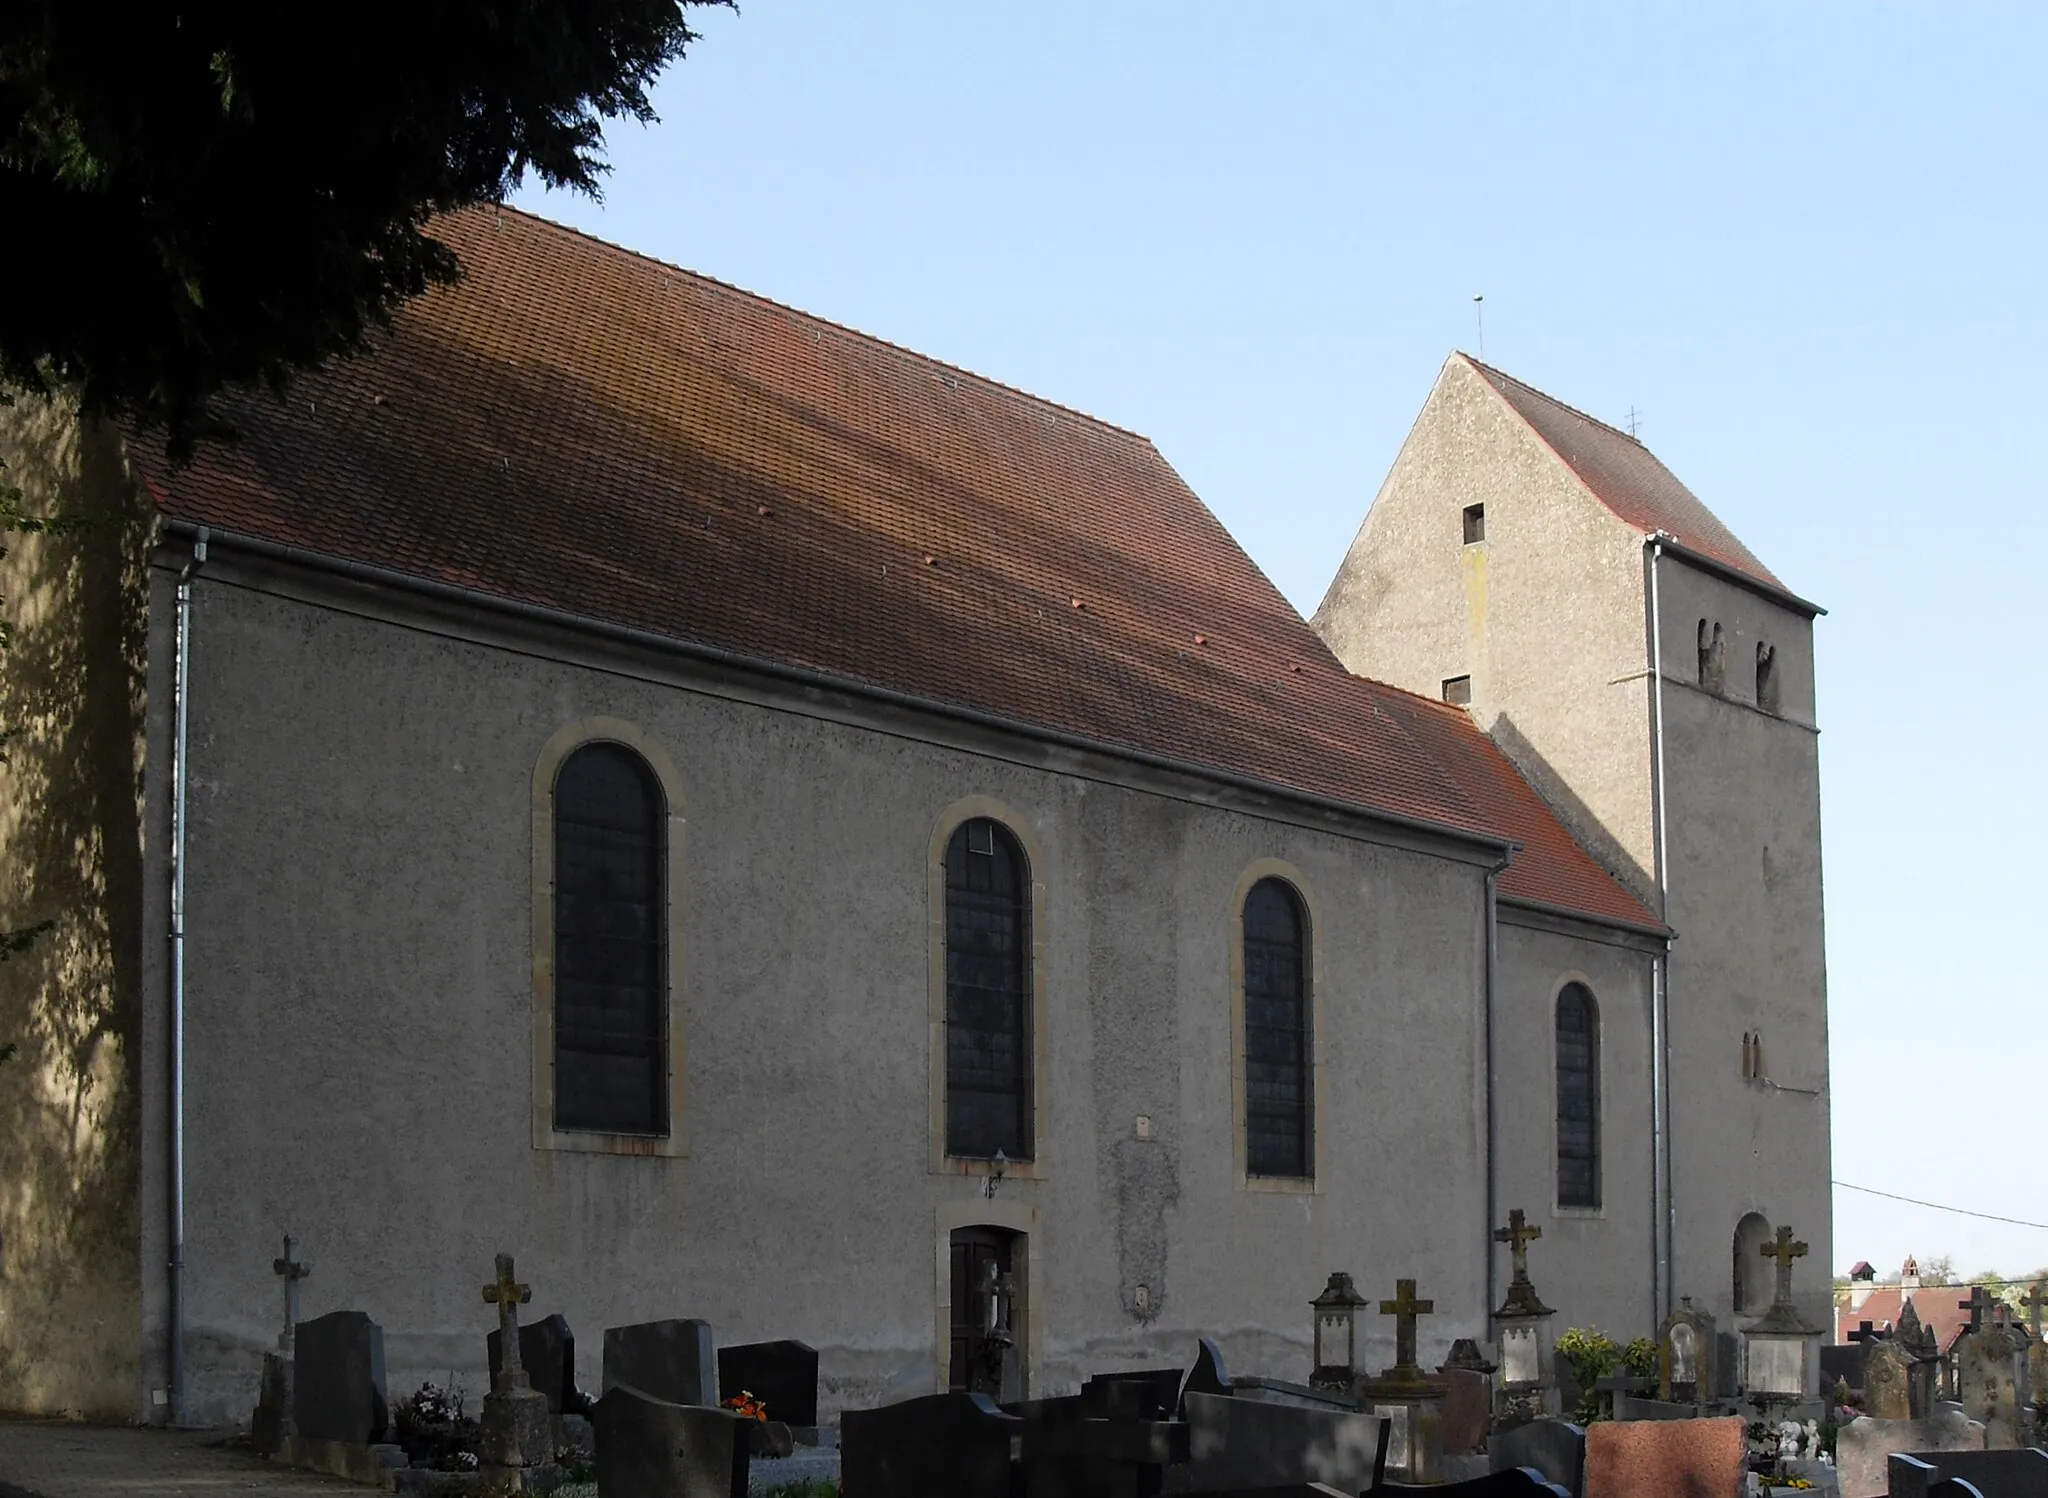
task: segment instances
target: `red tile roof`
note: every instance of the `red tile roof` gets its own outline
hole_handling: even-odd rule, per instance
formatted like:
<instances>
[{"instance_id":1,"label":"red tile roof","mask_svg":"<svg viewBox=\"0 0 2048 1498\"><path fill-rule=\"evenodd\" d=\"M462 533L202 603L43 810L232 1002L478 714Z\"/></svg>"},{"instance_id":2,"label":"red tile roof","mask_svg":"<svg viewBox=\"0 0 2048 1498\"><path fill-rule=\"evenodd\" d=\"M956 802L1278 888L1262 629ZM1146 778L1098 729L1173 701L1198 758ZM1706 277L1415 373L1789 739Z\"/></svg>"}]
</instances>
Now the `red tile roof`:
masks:
<instances>
[{"instance_id":1,"label":"red tile roof","mask_svg":"<svg viewBox=\"0 0 2048 1498\"><path fill-rule=\"evenodd\" d=\"M1524 843L1501 891L1610 921L1656 927L1655 919L1576 844L1485 736L1459 711L1349 674L1148 441L1116 427L716 282L513 211L456 214L434 229L463 259L465 279L411 303L371 353L299 381L284 401L244 395L224 408L240 440L208 447L182 472L143 454L153 494L172 518L886 689L1354 805Z\"/></svg>"},{"instance_id":2,"label":"red tile roof","mask_svg":"<svg viewBox=\"0 0 2048 1498\"><path fill-rule=\"evenodd\" d=\"M1974 1297L1973 1285L1923 1286L1903 1290L1897 1284L1875 1286L1859 1308L1852 1309L1846 1300L1835 1307L1836 1343L1847 1343L1848 1335L1868 1320L1876 1330L1895 1329L1906 1303L1910 1300L1923 1326L1934 1332L1939 1349L1946 1354L1970 1324L1970 1315L1961 1303Z\"/></svg>"},{"instance_id":3,"label":"red tile roof","mask_svg":"<svg viewBox=\"0 0 2048 1498\"><path fill-rule=\"evenodd\" d=\"M1669 469L1636 439L1498 370L1467 357L1472 368L1490 384L1613 514L1646 535L1662 530L1688 548L1783 593L1784 586Z\"/></svg>"}]
</instances>

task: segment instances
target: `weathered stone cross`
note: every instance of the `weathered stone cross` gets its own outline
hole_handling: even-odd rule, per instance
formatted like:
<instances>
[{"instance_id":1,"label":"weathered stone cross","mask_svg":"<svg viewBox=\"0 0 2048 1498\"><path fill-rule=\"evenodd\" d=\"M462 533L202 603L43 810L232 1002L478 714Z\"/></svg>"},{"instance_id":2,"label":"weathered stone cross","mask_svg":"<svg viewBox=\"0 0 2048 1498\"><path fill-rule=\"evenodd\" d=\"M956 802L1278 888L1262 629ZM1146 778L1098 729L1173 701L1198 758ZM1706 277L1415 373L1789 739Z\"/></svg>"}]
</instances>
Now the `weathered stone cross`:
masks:
<instances>
[{"instance_id":1,"label":"weathered stone cross","mask_svg":"<svg viewBox=\"0 0 2048 1498\"><path fill-rule=\"evenodd\" d=\"M1524 1209L1516 1208L1509 1212L1509 1226L1494 1231L1493 1237L1496 1242L1508 1245L1513 1256L1513 1276L1515 1283L1528 1284L1527 1252L1529 1243L1540 1238L1543 1234L1540 1226L1527 1226Z\"/></svg>"},{"instance_id":2,"label":"weathered stone cross","mask_svg":"<svg viewBox=\"0 0 2048 1498\"><path fill-rule=\"evenodd\" d=\"M1379 1309L1381 1314L1394 1316L1396 1320L1396 1368L1413 1373L1416 1368L1416 1324L1419 1316L1433 1313L1433 1300L1418 1300L1415 1295L1416 1281L1412 1279L1398 1279L1396 1298L1381 1300Z\"/></svg>"},{"instance_id":3,"label":"weathered stone cross","mask_svg":"<svg viewBox=\"0 0 2048 1498\"><path fill-rule=\"evenodd\" d=\"M1998 1303L1995 1299L1986 1295L1983 1286L1973 1286L1971 1297L1957 1303L1959 1308L1970 1312L1970 1330L1974 1332L1982 1327L1982 1316Z\"/></svg>"},{"instance_id":4,"label":"weathered stone cross","mask_svg":"<svg viewBox=\"0 0 2048 1498\"><path fill-rule=\"evenodd\" d=\"M2042 1331L2043 1307L2048 1304L2048 1280L2035 1282L2028 1295L2021 1298L2021 1304L2026 1308L2031 1329L2037 1341L2041 1339Z\"/></svg>"},{"instance_id":5,"label":"weathered stone cross","mask_svg":"<svg viewBox=\"0 0 2048 1498\"><path fill-rule=\"evenodd\" d=\"M1792 1298L1791 1284L1793 1260L1808 1254L1810 1248L1804 1241L1794 1241L1790 1226L1781 1226L1777 1231L1775 1242L1760 1246L1760 1255L1775 1259L1777 1274L1776 1304L1790 1305Z\"/></svg>"},{"instance_id":6,"label":"weathered stone cross","mask_svg":"<svg viewBox=\"0 0 2048 1498\"><path fill-rule=\"evenodd\" d=\"M1874 1329L1873 1323L1868 1320L1862 1320L1857 1330L1848 1334L1848 1339L1853 1342L1864 1343L1887 1339L1888 1334Z\"/></svg>"},{"instance_id":7,"label":"weathered stone cross","mask_svg":"<svg viewBox=\"0 0 2048 1498\"><path fill-rule=\"evenodd\" d=\"M279 1350L288 1353L293 1351L295 1343L295 1326L299 1316L300 1303L299 1282L310 1274L310 1264L295 1261L293 1257L294 1239L288 1234L283 1237L283 1255L273 1261L273 1272L282 1277L284 1284L284 1325L279 1340Z\"/></svg>"},{"instance_id":8,"label":"weathered stone cross","mask_svg":"<svg viewBox=\"0 0 2048 1498\"><path fill-rule=\"evenodd\" d=\"M495 1382L496 1387L528 1387L528 1379L521 1362L517 1306L531 1301L531 1287L516 1281L513 1256L499 1253L495 1259L496 1281L482 1288L484 1301L498 1305L502 1353L499 1377Z\"/></svg>"}]
</instances>

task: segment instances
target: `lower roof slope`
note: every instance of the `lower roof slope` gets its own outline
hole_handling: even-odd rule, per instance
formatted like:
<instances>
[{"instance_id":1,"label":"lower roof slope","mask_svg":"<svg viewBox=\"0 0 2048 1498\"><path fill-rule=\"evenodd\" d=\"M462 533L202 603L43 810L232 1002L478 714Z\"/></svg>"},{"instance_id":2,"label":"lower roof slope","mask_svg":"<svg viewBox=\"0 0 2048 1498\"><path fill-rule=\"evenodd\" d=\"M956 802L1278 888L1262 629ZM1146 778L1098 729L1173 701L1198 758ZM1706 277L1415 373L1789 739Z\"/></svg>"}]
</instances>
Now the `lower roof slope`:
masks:
<instances>
[{"instance_id":1,"label":"lower roof slope","mask_svg":"<svg viewBox=\"0 0 2048 1498\"><path fill-rule=\"evenodd\" d=\"M1581 849L1464 714L1350 675L1145 438L727 286L510 210L472 210L438 221L433 231L461 256L465 277L408 305L370 353L301 379L283 401L249 393L222 408L240 440L206 447L186 470L140 451L153 497L169 517L520 602L553 608L1383 812L1523 842L1501 891L1624 924L1655 927L1654 918Z\"/></svg>"}]
</instances>

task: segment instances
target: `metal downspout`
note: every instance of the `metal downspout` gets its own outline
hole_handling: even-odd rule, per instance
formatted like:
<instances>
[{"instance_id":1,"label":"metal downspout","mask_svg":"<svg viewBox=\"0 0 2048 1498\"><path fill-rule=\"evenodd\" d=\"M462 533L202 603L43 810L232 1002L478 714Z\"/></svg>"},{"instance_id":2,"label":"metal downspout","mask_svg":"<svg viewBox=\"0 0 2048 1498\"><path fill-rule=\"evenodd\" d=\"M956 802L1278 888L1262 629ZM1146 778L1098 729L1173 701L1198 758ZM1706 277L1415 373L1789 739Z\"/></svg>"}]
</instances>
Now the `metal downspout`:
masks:
<instances>
[{"instance_id":1,"label":"metal downspout","mask_svg":"<svg viewBox=\"0 0 2048 1498\"><path fill-rule=\"evenodd\" d=\"M184 1337L184 985L185 893L192 581L207 559L209 531L202 526L177 581L169 899L167 1228L168 1232L167 1293L167 1377L171 1424L183 1425L186 1420Z\"/></svg>"},{"instance_id":2,"label":"metal downspout","mask_svg":"<svg viewBox=\"0 0 2048 1498\"><path fill-rule=\"evenodd\" d=\"M1669 963L1670 941L1667 936L1663 952L1654 958L1651 1003L1652 1055L1652 1218L1653 1296L1660 1320L1669 1315L1673 1304L1671 1246L1675 1239L1675 1205L1670 1175L1668 1073ZM1668 924L1668 835L1661 615L1658 562L1668 535L1660 530L1649 537L1649 601L1652 665L1654 830L1658 916Z\"/></svg>"},{"instance_id":3,"label":"metal downspout","mask_svg":"<svg viewBox=\"0 0 2048 1498\"><path fill-rule=\"evenodd\" d=\"M1498 1302L1497 1263L1493 1234L1498 1217L1498 1189L1496 1165L1497 1121L1495 1028L1498 962L1497 885L1503 865L1487 871L1485 883L1484 996L1485 1133L1486 1155L1485 1178L1485 1218L1481 1241L1485 1245L1486 1267L1486 1311L1489 1317Z\"/></svg>"}]
</instances>

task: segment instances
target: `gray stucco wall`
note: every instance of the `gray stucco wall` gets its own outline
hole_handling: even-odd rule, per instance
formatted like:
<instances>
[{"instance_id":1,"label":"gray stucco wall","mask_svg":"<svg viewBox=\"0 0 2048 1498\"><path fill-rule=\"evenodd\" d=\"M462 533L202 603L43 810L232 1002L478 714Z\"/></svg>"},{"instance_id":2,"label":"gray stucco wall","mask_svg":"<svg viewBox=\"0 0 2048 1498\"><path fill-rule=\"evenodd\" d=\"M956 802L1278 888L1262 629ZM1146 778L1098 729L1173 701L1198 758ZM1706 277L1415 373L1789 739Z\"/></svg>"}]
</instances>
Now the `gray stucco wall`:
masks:
<instances>
[{"instance_id":1,"label":"gray stucco wall","mask_svg":"<svg viewBox=\"0 0 2048 1498\"><path fill-rule=\"evenodd\" d=\"M0 961L0 1044L18 1048L0 1067L0 1408L125 1420L135 1413L139 1365L138 1183L142 1095L143 827L141 802L145 567L150 530L112 432L24 393L0 412L0 487L19 487L23 512L36 517L96 517L89 529L64 535L0 532L0 596L16 634L0 655L0 727L14 732L0 767L0 932L54 923L26 952Z\"/></svg>"},{"instance_id":2,"label":"gray stucco wall","mask_svg":"<svg viewBox=\"0 0 2048 1498\"><path fill-rule=\"evenodd\" d=\"M1006 1182L996 1205L1036 1211L1039 1388L1115 1363L1185 1361L1198 1333L1218 1335L1241 1367L1296 1378L1308 1371L1308 1301L1338 1267L1375 1295L1414 1275L1439 1308L1422 1333L1431 1362L1459 1335L1484 1335L1483 871L1475 864L1107 781L1041 744L980 753L844 721L816 702L759 703L654 680L649 662L473 640L285 597L219 552L195 601L189 980L189 1341L195 1414L241 1414L277 1325L276 1239L291 1230L315 1264L304 1311L361 1307L385 1325L394 1390L452 1371L480 1390L490 1254L515 1251L539 1313L567 1313L593 1387L602 1327L660 1315L706 1315L726 1341L793 1335L820 1346L833 1407L932 1387L939 1214L979 1209L981 1180L931 1172L928 1160L926 859L936 817L960 796L993 795L1017 810L1037 845L1047 901L1050 1114L1044 1180ZM565 723L600 713L637 723L674 757L684 786L688 1159L536 1151L530 1140L531 775L542 744ZM1269 856L1302 870L1318 930L1324 1188L1315 1194L1243 1191L1232 1169L1229 914L1240 873ZM1388 1361L1391 1323L1366 1317L1366 1360Z\"/></svg>"},{"instance_id":3,"label":"gray stucco wall","mask_svg":"<svg viewBox=\"0 0 2048 1498\"><path fill-rule=\"evenodd\" d=\"M1660 562L1659 592L1667 650L1665 700L1670 856L1669 921L1681 933L1671 959L1670 989L1676 1289L1719 1314L1733 1310L1732 1246L1737 1223L1750 1210L1793 1228L1812 1250L1794 1271L1799 1303L1809 1322L1829 1325L1831 1244L1830 1132L1818 739L1813 720L1812 625L1800 615L1675 559ZM1725 691L1713 694L1697 685L1697 623L1703 617L1723 623ZM1760 637L1776 645L1781 697L1779 714L1755 707L1754 644ZM1745 1080L1740 1066L1743 1033L1756 1031L1763 1039L1766 1077Z\"/></svg>"},{"instance_id":4,"label":"gray stucco wall","mask_svg":"<svg viewBox=\"0 0 2048 1498\"><path fill-rule=\"evenodd\" d=\"M1651 955L1645 951L1517 924L1509 911L1500 923L1496 1040L1500 1116L1506 1121L1496 1150L1500 1215L1520 1206L1544 1235L1530 1250L1531 1277L1546 1303L1557 1309L1556 1327L1598 1327L1622 1342L1656 1331L1651 1094ZM1601 1206L1595 1210L1557 1205L1556 1140L1555 1000L1560 989L1572 980L1584 983L1594 995L1599 1023Z\"/></svg>"},{"instance_id":5,"label":"gray stucco wall","mask_svg":"<svg viewBox=\"0 0 2048 1498\"><path fill-rule=\"evenodd\" d=\"M1452 356L1443 370L1313 619L1318 632L1351 670L1435 698L1447 677L1470 674L1473 718L1493 736L1579 839L1642 898L1654 899L1654 808L1648 792L1649 722L1641 543L1637 535L1587 494L1580 482L1462 357ZM1485 506L1485 540L1465 544L1462 511L1473 503Z\"/></svg>"}]
</instances>

